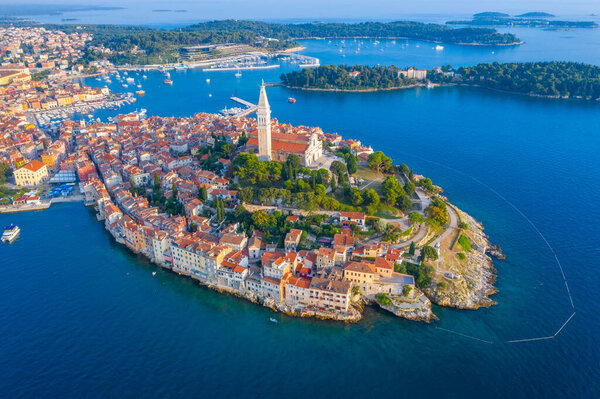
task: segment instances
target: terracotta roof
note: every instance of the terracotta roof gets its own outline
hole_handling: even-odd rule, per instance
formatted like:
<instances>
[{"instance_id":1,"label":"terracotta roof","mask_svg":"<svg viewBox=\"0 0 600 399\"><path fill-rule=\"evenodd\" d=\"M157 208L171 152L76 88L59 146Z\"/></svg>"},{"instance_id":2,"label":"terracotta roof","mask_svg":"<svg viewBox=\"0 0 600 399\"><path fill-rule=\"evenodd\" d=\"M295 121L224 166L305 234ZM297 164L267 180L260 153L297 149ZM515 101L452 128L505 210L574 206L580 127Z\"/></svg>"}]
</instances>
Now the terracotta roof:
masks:
<instances>
[{"instance_id":1,"label":"terracotta roof","mask_svg":"<svg viewBox=\"0 0 600 399\"><path fill-rule=\"evenodd\" d=\"M23 166L23 168L25 168L34 172L36 172L46 165L45 164L38 160L34 160Z\"/></svg>"}]
</instances>

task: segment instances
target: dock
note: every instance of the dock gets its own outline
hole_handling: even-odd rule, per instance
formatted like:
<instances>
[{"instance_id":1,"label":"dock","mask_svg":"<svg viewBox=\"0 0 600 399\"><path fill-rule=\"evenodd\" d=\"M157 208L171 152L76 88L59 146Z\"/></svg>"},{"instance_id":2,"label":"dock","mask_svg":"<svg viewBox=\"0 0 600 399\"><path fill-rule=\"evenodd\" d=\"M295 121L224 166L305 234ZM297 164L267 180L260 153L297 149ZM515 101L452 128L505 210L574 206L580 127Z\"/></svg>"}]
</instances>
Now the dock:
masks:
<instances>
[{"instance_id":1,"label":"dock","mask_svg":"<svg viewBox=\"0 0 600 399\"><path fill-rule=\"evenodd\" d=\"M243 105L245 108L238 112L227 117L230 118L234 118L243 117L249 115L257 111L257 105L254 104L235 96L231 96L230 99L231 100Z\"/></svg>"}]
</instances>

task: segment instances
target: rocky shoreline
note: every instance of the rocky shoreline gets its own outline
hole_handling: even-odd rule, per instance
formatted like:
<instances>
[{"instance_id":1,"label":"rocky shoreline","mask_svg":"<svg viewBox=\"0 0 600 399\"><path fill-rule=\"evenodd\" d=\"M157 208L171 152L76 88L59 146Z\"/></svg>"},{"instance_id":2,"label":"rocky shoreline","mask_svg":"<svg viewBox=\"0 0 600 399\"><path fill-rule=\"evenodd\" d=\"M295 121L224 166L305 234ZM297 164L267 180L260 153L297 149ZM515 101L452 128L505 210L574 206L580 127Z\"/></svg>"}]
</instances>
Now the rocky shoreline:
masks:
<instances>
[{"instance_id":1,"label":"rocky shoreline","mask_svg":"<svg viewBox=\"0 0 600 399\"><path fill-rule=\"evenodd\" d=\"M489 297L499 291L494 285L497 274L492 260L486 253L492 246L481 224L472 217L459 209L454 208L458 213L462 222L467 224L468 228L465 233L471 241L472 247L471 252L465 251L466 259L461 264L461 270L456 276L452 276L452 283L442 290L439 285L425 289L425 293L430 300L437 305L468 310L473 310L483 307L489 307L498 303Z\"/></svg>"}]
</instances>

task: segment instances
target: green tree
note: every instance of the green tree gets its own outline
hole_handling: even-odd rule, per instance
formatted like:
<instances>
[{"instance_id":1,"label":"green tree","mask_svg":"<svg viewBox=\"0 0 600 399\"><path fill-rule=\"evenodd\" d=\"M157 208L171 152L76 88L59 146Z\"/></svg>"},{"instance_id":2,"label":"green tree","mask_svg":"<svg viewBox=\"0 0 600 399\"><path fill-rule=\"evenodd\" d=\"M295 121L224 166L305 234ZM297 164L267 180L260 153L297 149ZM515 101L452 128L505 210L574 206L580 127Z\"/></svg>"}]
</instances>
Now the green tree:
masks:
<instances>
[{"instance_id":1,"label":"green tree","mask_svg":"<svg viewBox=\"0 0 600 399\"><path fill-rule=\"evenodd\" d=\"M399 181L393 176L387 176L384 181L382 185L382 192L385 197L385 201L387 205L392 205L396 204L397 200L400 196L404 195L404 191Z\"/></svg>"},{"instance_id":2,"label":"green tree","mask_svg":"<svg viewBox=\"0 0 600 399\"><path fill-rule=\"evenodd\" d=\"M417 212L411 212L408 216L411 223L412 224L424 223L424 219L422 215Z\"/></svg>"},{"instance_id":3,"label":"green tree","mask_svg":"<svg viewBox=\"0 0 600 399\"><path fill-rule=\"evenodd\" d=\"M423 261L428 259L433 260L437 260L438 258L438 254L435 248L427 245L421 249L421 260Z\"/></svg>"},{"instance_id":4,"label":"green tree","mask_svg":"<svg viewBox=\"0 0 600 399\"><path fill-rule=\"evenodd\" d=\"M388 157L381 151L376 151L378 152L371 153L368 158L368 165L371 169L375 170L379 173L381 171L387 171L391 168L392 159Z\"/></svg>"},{"instance_id":5,"label":"green tree","mask_svg":"<svg viewBox=\"0 0 600 399\"><path fill-rule=\"evenodd\" d=\"M357 168L358 166L356 157L352 154L348 154L346 160L346 165L348 173L351 175L355 174L357 172Z\"/></svg>"}]
</instances>

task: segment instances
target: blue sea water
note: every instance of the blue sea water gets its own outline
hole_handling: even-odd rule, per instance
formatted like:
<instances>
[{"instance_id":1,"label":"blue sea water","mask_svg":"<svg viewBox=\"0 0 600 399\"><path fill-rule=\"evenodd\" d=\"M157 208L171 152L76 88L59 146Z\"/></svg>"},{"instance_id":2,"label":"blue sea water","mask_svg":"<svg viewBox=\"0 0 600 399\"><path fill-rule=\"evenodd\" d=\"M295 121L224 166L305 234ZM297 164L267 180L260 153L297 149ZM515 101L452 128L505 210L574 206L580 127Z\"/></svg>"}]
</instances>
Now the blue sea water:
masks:
<instances>
[{"instance_id":1,"label":"blue sea water","mask_svg":"<svg viewBox=\"0 0 600 399\"><path fill-rule=\"evenodd\" d=\"M468 88L416 89L375 93L335 93L294 91L281 87L267 88L273 116L284 122L314 126L359 139L441 184L450 200L484 224L492 242L502 245L508 260L497 262L497 306L472 312L434 307L439 323L412 323L368 307L363 320L354 325L288 318L244 301L201 288L195 282L159 269L115 243L90 211L79 204L57 204L47 211L0 216L0 225L14 222L22 227L21 238L12 245L0 245L0 392L3 397L233 397L379 397L599 397L600 389L598 336L600 327L595 295L600 282L597 199L600 192L600 103L538 99ZM320 57L323 63L357 63L411 65L429 67L442 64L467 65L489 60L512 61L560 59L600 63L598 52L584 50L600 46L598 31L549 32L523 29L524 46L504 49L450 46L437 53L429 43L382 42L383 53L371 41L357 54L339 55L340 41L304 41L306 54ZM164 86L162 74L151 71L142 83L147 94L127 109L146 108L150 115L185 116L201 111L214 112L231 103L227 98L232 94L256 102L260 80L277 81L279 74L295 67L284 64L280 70L244 71L239 79L232 72L172 71L173 86ZM544 237L562 262L577 313L555 340L507 344L507 340L553 335L573 312L558 265ZM487 343L442 330L447 329L494 343ZM297 98L296 105L286 103L289 96ZM281 320L277 325L269 322L270 316ZM111 88L124 91L115 81ZM100 111L103 118L115 112Z\"/></svg>"}]
</instances>

